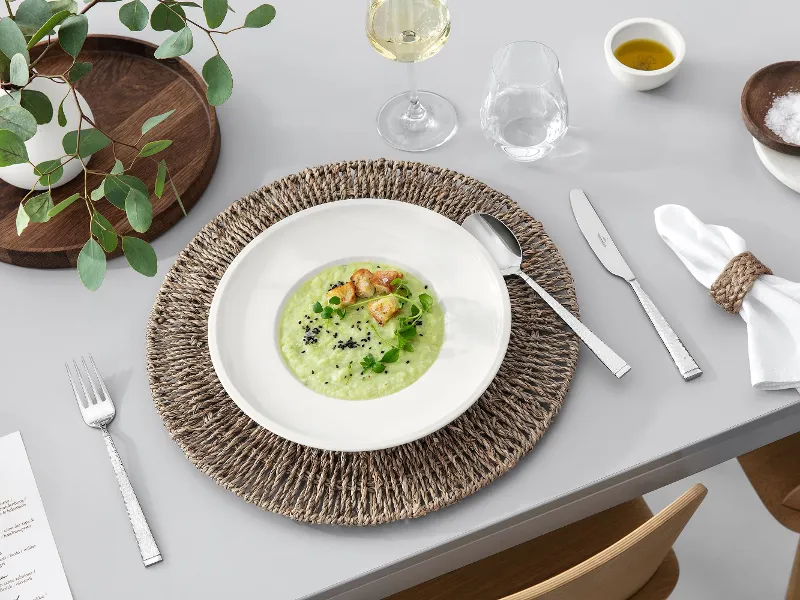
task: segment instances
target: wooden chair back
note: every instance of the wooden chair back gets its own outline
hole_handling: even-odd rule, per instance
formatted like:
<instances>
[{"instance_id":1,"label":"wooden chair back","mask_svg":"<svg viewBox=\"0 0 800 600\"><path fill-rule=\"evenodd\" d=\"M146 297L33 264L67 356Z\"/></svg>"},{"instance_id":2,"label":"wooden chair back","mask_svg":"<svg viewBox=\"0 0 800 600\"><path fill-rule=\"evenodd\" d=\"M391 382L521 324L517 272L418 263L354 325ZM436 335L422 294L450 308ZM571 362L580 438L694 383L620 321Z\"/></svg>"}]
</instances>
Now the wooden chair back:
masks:
<instances>
[{"instance_id":1,"label":"wooden chair back","mask_svg":"<svg viewBox=\"0 0 800 600\"><path fill-rule=\"evenodd\" d=\"M664 561L676 540L706 495L708 490L702 485L697 484L652 518L620 540L592 557L560 574L520 592L507 596L501 600L630 600L648 582Z\"/></svg>"}]
</instances>

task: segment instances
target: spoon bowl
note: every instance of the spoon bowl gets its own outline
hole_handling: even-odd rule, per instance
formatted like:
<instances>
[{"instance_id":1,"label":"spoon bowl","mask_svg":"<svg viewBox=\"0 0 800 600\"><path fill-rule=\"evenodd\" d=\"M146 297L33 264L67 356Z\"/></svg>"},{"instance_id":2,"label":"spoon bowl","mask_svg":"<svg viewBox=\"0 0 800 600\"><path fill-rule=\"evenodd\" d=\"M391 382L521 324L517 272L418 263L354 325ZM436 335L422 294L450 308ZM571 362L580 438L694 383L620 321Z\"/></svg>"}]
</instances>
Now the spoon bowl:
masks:
<instances>
[{"instance_id":1,"label":"spoon bowl","mask_svg":"<svg viewBox=\"0 0 800 600\"><path fill-rule=\"evenodd\" d=\"M480 242L490 254L504 277L514 275L519 276L552 308L616 377L621 378L630 370L630 366L582 323L522 270L523 251L521 245L515 235L500 219L485 213L474 213L465 219L462 226Z\"/></svg>"}]
</instances>

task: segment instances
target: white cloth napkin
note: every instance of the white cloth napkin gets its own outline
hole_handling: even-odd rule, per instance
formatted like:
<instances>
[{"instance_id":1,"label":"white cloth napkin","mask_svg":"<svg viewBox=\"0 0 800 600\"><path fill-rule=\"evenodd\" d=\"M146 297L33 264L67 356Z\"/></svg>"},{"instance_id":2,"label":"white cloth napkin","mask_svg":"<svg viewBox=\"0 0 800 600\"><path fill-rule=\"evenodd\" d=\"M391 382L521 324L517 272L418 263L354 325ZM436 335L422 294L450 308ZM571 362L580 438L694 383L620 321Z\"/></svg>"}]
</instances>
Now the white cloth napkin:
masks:
<instances>
[{"instance_id":1,"label":"white cloth napkin","mask_svg":"<svg viewBox=\"0 0 800 600\"><path fill-rule=\"evenodd\" d=\"M772 275L761 275L744 298L739 314L747 324L748 346L752 385L757 389L772 390L796 388L800 391L800 284ZM688 208L677 205L665 205L654 210L657 231L696 279L709 289L731 258L747 250L746 241L727 227L703 224ZM753 253L769 266L769 258Z\"/></svg>"}]
</instances>

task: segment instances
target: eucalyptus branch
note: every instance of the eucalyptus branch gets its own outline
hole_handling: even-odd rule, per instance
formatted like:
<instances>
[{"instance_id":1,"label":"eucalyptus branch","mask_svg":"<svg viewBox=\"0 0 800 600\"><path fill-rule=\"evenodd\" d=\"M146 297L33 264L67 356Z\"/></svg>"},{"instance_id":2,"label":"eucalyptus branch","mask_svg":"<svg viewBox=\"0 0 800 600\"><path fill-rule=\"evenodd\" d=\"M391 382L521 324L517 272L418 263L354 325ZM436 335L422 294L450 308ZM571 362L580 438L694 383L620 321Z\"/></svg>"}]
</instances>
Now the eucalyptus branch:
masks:
<instances>
[{"instance_id":1,"label":"eucalyptus branch","mask_svg":"<svg viewBox=\"0 0 800 600\"><path fill-rule=\"evenodd\" d=\"M10 2L9 0L5 0L6 8L7 6L8 16L12 18L14 17Z\"/></svg>"}]
</instances>

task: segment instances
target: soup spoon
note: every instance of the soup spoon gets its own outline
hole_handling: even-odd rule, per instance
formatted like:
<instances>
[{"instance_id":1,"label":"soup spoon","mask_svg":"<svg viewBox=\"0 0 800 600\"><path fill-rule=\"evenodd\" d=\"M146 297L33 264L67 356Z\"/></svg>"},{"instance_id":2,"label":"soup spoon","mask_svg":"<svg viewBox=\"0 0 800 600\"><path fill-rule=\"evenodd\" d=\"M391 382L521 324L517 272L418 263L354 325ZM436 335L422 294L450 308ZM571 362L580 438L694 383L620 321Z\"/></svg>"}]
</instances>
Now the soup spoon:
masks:
<instances>
[{"instance_id":1,"label":"soup spoon","mask_svg":"<svg viewBox=\"0 0 800 600\"><path fill-rule=\"evenodd\" d=\"M523 253L521 246L513 232L501 221L493 216L483 213L475 213L465 219L462 226L477 239L489 252L504 277L515 275L523 279L559 316L578 336L606 367L618 378L623 377L631 368L627 363L530 277L521 268Z\"/></svg>"}]
</instances>

